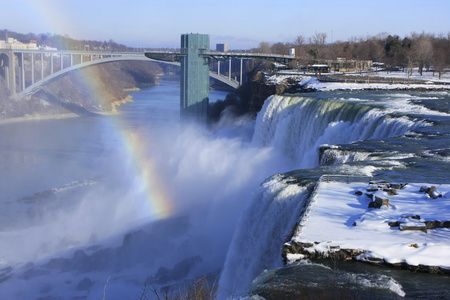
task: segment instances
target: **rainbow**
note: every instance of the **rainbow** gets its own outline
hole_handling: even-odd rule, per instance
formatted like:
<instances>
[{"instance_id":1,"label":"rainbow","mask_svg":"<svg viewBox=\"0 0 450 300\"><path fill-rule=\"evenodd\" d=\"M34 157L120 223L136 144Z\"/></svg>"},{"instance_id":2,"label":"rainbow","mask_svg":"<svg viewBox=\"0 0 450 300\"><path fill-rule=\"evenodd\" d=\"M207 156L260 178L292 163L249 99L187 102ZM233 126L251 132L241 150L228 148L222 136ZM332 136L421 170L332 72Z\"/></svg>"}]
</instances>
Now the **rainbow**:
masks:
<instances>
[{"instance_id":1,"label":"rainbow","mask_svg":"<svg viewBox=\"0 0 450 300\"><path fill-rule=\"evenodd\" d=\"M161 180L161 176L159 176L154 159L149 154L149 147L151 141L145 137L145 135L136 130L129 129L129 127L125 120L119 116L111 116L108 120L113 123L111 128L114 128L116 136L125 149L124 157L130 162L131 173L136 179L134 188L144 191L144 196L134 202L140 210L143 205L145 208L145 213L156 219L163 219L167 218L173 214L172 196L169 190L166 186L167 184ZM101 89L103 85L98 83L97 68L85 68L82 73L82 83L89 93L97 99L100 104L105 97Z\"/></svg>"},{"instance_id":2,"label":"rainbow","mask_svg":"<svg viewBox=\"0 0 450 300\"><path fill-rule=\"evenodd\" d=\"M126 156L131 162L133 173L137 178L138 188L143 188L145 192L145 196L138 200L137 206L146 206L146 211L152 218L163 219L172 215L174 211L171 193L159 176L153 160L148 154L148 142L143 135L135 131L125 130L126 126L121 118L108 118L117 124L111 128L116 128L118 137L126 150ZM69 32L73 33L77 36L82 36L77 27L72 24L66 12L69 10L65 1L43 0L27 0L28 8L34 11L35 18L41 18L37 20L47 27L57 29L60 33ZM97 68L86 68L81 72L79 72L84 89L98 101L100 105L105 96L102 90L103 84L97 79L99 78Z\"/></svg>"},{"instance_id":3,"label":"rainbow","mask_svg":"<svg viewBox=\"0 0 450 300\"><path fill-rule=\"evenodd\" d=\"M172 196L166 185L161 179L155 167L154 159L148 156L148 148L149 142L140 134L134 131L126 132L128 131L121 130L121 138L124 143L126 150L126 154L131 157L132 163L133 173L137 175L140 186L144 188L146 196L145 203L152 216L158 219L163 219L168 217L173 214Z\"/></svg>"}]
</instances>

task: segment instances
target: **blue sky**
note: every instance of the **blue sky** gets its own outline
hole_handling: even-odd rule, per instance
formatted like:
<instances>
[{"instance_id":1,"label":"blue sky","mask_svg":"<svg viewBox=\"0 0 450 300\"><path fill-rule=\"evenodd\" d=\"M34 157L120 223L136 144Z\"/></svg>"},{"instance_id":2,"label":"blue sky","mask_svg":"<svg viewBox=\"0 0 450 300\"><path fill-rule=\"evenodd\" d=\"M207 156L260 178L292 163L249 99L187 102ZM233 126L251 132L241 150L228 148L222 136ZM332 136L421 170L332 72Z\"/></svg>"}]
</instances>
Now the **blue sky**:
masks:
<instances>
[{"instance_id":1,"label":"blue sky","mask_svg":"<svg viewBox=\"0 0 450 300\"><path fill-rule=\"evenodd\" d=\"M178 47L181 33L210 33L212 48L217 43L228 43L231 49L245 49L255 47L262 41L271 43L278 42L293 42L297 36L301 35L307 38L318 32L327 33L327 42L339 40L345 41L352 37L362 37L373 36L379 33L397 34L403 37L415 32L440 33L447 35L450 31L450 0L301 0L283 0L279 1L257 0L212 0L208 1L196 0L125 0L2 0L2 15L0 19L0 29L6 29L23 33L46 33L65 34L77 39L110 40L136 47Z\"/></svg>"}]
</instances>

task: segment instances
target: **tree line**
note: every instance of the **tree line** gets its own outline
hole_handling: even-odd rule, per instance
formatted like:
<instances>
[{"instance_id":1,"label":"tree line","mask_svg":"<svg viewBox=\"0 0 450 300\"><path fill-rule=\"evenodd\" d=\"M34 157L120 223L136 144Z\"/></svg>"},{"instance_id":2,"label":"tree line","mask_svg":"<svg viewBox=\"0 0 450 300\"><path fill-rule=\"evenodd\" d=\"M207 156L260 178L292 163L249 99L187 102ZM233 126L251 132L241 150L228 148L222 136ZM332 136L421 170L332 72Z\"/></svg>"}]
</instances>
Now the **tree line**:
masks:
<instances>
[{"instance_id":1,"label":"tree line","mask_svg":"<svg viewBox=\"0 0 450 300\"><path fill-rule=\"evenodd\" d=\"M395 68L409 69L412 73L412 68L418 68L420 74L422 75L423 70L438 72L440 77L444 71L450 67L450 32L446 35L440 34L438 35L426 33L412 33L408 36L402 38L397 35L392 35L385 33L381 33L375 36L351 38L347 41L339 41L327 43L327 33L316 33L307 39L300 34L294 41L286 43L275 43L261 42L258 47L251 50L253 52L279 54L287 54L290 48L294 48L298 63L303 66L316 63L323 63L341 58L348 60L369 60L376 62L384 63L386 68L390 69Z\"/></svg>"},{"instance_id":2,"label":"tree line","mask_svg":"<svg viewBox=\"0 0 450 300\"><path fill-rule=\"evenodd\" d=\"M420 33L412 33L408 36L401 38L400 36L381 33L375 36L361 37L353 37L346 41L327 42L327 33L316 32L313 36L307 38L301 35L291 42L283 43L279 42L275 43L261 42L259 46L249 51L254 52L272 54L287 54L291 48L295 49L298 64L302 66L318 63L323 63L341 58L348 60L369 60L382 63L389 69L395 68L408 69L418 68L421 75L424 70L438 72L439 78L445 70L450 68L450 32L446 35L442 34ZM32 40L36 40L39 45L43 45L63 50L100 50L123 51L133 51L134 49L125 45L117 43L111 39L108 41L76 40L68 36L48 33L36 34L32 33L24 34L2 29L0 33L0 40L6 40L9 36L27 44Z\"/></svg>"},{"instance_id":3,"label":"tree line","mask_svg":"<svg viewBox=\"0 0 450 300\"><path fill-rule=\"evenodd\" d=\"M8 38L13 38L23 43L29 43L33 40L37 41L37 45L41 45L56 48L60 50L74 50L78 51L93 50L128 51L132 51L135 49L119 43L118 43L111 39L108 41L82 40L77 40L72 38L67 35L63 35L47 33L36 34L32 33L23 34L4 29L0 31L0 40L5 40Z\"/></svg>"}]
</instances>

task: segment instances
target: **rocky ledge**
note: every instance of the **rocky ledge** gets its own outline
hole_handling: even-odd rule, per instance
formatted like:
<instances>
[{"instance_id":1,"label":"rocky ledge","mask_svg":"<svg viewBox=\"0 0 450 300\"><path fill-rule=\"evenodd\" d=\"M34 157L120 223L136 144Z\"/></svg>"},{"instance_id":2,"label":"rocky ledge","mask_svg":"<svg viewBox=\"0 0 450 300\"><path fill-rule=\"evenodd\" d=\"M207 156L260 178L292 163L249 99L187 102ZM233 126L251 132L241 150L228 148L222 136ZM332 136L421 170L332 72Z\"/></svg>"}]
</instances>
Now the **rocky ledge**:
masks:
<instances>
[{"instance_id":1,"label":"rocky ledge","mask_svg":"<svg viewBox=\"0 0 450 300\"><path fill-rule=\"evenodd\" d=\"M446 208L450 193L442 193L437 188L448 189L448 185L425 186L414 183L391 183L383 180L372 181L365 187L359 183L348 184L330 183L326 180L318 183L307 208L302 215L300 223L296 225L292 239L284 245L282 253L284 264L289 264L302 259L321 260L358 261L418 272L450 275L450 271L446 257L448 229L450 225ZM435 265L437 252L443 264ZM340 213L335 214L329 210L331 206ZM373 248L376 240L381 242ZM420 214L411 213L416 209ZM386 251L380 250L380 244L383 249L390 249ZM398 235L395 230L403 231ZM417 262L417 264L408 264L408 262ZM412 233L419 230L420 234ZM431 250L426 247L436 247Z\"/></svg>"},{"instance_id":2,"label":"rocky ledge","mask_svg":"<svg viewBox=\"0 0 450 300\"><path fill-rule=\"evenodd\" d=\"M380 265L392 267L398 269L409 270L415 272L420 272L445 275L450 275L450 270L436 266L429 266L420 264L416 266L408 264L404 262L396 263L391 263L387 262L383 259L368 256L367 252L363 250L351 249L342 249L338 246L329 246L328 251L319 251L314 249L314 246L320 243L305 243L292 241L285 244L282 253L283 260L284 264L288 264L292 261L295 261L300 259L346 261L350 261L352 260L364 262L376 265ZM418 247L414 244L411 244L410 247Z\"/></svg>"},{"instance_id":3,"label":"rocky ledge","mask_svg":"<svg viewBox=\"0 0 450 300\"><path fill-rule=\"evenodd\" d=\"M250 75L249 85L251 93L250 105L254 111L259 111L267 98L272 95L289 94L304 93L315 92L317 89L310 88L308 82L311 78L311 77L300 75L284 75L271 73L259 70Z\"/></svg>"}]
</instances>

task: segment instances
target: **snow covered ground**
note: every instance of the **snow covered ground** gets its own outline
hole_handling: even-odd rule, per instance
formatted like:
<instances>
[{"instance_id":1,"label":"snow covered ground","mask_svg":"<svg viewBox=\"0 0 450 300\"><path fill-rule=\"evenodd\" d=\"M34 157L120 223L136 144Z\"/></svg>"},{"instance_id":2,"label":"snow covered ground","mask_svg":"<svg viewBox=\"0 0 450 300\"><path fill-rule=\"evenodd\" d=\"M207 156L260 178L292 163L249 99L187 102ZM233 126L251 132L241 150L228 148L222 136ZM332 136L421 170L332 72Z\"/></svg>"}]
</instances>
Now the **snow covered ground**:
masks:
<instances>
[{"instance_id":1,"label":"snow covered ground","mask_svg":"<svg viewBox=\"0 0 450 300\"><path fill-rule=\"evenodd\" d=\"M279 84L289 78L299 81L302 86L320 91L345 90L362 90L360 89L373 90L383 89L392 90L423 89L435 90L446 89L450 89L450 73L444 73L440 80L436 71L433 76L433 72L425 72L421 75L419 74L417 69L413 69L413 75L409 76L407 72L399 71L394 71L388 72L384 71L374 72L370 72L370 78L380 77L385 78L408 79L413 80L423 80L424 84L379 83L333 82L326 82L320 81L312 74L301 72L286 70L266 78L266 83ZM355 72L357 73L346 73L346 76L350 79L354 76L367 76L367 73Z\"/></svg>"},{"instance_id":2,"label":"snow covered ground","mask_svg":"<svg viewBox=\"0 0 450 300\"><path fill-rule=\"evenodd\" d=\"M307 83L307 87L315 89L319 91L345 90L383 90L381 89L390 90L403 90L416 89L439 90L446 89L450 90L450 85L440 84L400 84L370 83L332 82L320 82L317 78L311 77Z\"/></svg>"},{"instance_id":3,"label":"snow covered ground","mask_svg":"<svg viewBox=\"0 0 450 300\"><path fill-rule=\"evenodd\" d=\"M431 198L425 193L419 191L423 185L430 188L431 184L415 183L409 183L392 196L380 191L389 201L389 207L385 206L378 208L367 208L371 200L365 193L369 183L357 182L343 183L323 180L320 184L316 194L312 200L308 211L302 220L300 229L291 240L300 243L318 243L307 250L324 253L328 253L337 246L343 249L365 250L365 254L359 255L356 259L363 260L370 258L381 259L390 264L403 263L413 266L423 265L428 266L436 266L446 269L450 269L450 228L440 228L423 230L400 230L400 226L392 227L387 223L397 221L403 224L422 226L424 221L450 221L450 184L440 185L434 185L443 196L435 199ZM303 257L297 254L289 254L288 259L293 261ZM363 191L362 195L355 195L356 191Z\"/></svg>"},{"instance_id":4,"label":"snow covered ground","mask_svg":"<svg viewBox=\"0 0 450 300\"><path fill-rule=\"evenodd\" d=\"M413 75L408 75L408 73L404 71L386 71L372 72L373 76L389 78L408 78L412 80L423 80L432 82L437 83L450 83L450 72L443 73L440 80L439 77L438 72L426 71L424 70L421 76L417 68L414 68L412 74ZM356 72L354 75L359 75L361 74ZM352 75L354 74L350 74L348 75Z\"/></svg>"}]
</instances>

